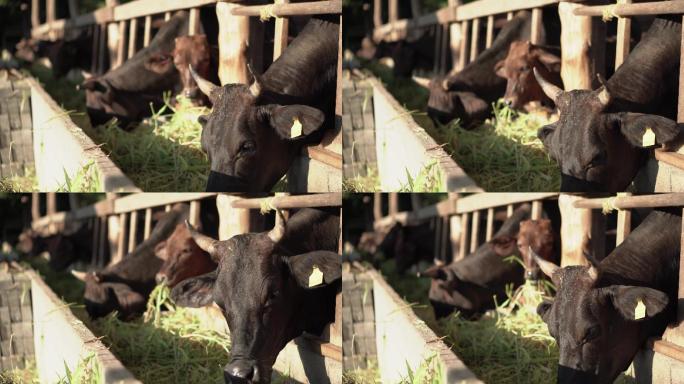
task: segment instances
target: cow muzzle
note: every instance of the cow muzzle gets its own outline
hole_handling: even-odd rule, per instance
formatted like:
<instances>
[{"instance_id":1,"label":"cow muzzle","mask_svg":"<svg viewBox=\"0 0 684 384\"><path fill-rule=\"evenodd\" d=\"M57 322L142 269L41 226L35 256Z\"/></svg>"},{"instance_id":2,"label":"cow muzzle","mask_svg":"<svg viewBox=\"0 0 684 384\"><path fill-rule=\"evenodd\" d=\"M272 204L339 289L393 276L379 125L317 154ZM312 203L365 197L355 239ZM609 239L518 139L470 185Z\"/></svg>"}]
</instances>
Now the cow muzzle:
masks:
<instances>
[{"instance_id":1,"label":"cow muzzle","mask_svg":"<svg viewBox=\"0 0 684 384\"><path fill-rule=\"evenodd\" d=\"M557 374L557 384L574 384L578 383L589 384L597 384L601 381L598 376L593 373L583 371L560 365L559 364Z\"/></svg>"},{"instance_id":2,"label":"cow muzzle","mask_svg":"<svg viewBox=\"0 0 684 384\"><path fill-rule=\"evenodd\" d=\"M155 280L157 284L167 283L168 280L166 274L158 273L155 276Z\"/></svg>"},{"instance_id":3,"label":"cow muzzle","mask_svg":"<svg viewBox=\"0 0 684 384\"><path fill-rule=\"evenodd\" d=\"M259 383L261 379L257 365L253 362L248 360L235 360L224 367L224 380L226 384L244 384Z\"/></svg>"},{"instance_id":4,"label":"cow muzzle","mask_svg":"<svg viewBox=\"0 0 684 384\"><path fill-rule=\"evenodd\" d=\"M565 174L561 174L561 192L603 192L607 189L600 184L581 179Z\"/></svg>"},{"instance_id":5,"label":"cow muzzle","mask_svg":"<svg viewBox=\"0 0 684 384\"><path fill-rule=\"evenodd\" d=\"M206 191L209 192L245 192L249 190L249 184L244 181L244 179L214 171L210 171L207 182Z\"/></svg>"}]
</instances>

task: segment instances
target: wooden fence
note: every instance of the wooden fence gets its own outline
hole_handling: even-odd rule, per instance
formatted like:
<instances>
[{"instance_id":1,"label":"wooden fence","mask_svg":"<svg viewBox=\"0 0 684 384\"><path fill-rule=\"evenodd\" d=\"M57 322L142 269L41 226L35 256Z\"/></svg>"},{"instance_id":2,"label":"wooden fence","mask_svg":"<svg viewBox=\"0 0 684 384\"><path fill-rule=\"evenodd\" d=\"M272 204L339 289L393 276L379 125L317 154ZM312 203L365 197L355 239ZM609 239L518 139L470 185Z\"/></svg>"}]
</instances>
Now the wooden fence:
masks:
<instances>
[{"instance_id":1,"label":"wooden fence","mask_svg":"<svg viewBox=\"0 0 684 384\"><path fill-rule=\"evenodd\" d=\"M147 46L153 37L152 32L154 19L162 16L167 21L175 10L189 10L189 35L200 33L200 6L216 5L219 27L219 74L222 84L229 82L245 82L249 80L247 65L250 61L263 62L260 52L244 49L248 45L249 33L248 17L275 17L275 28L273 58L274 62L288 45L289 16L324 14L340 14L340 33L339 42L336 111L339 120L335 127L329 129L319 145L307 147L302 155L292 166L295 171L288 173L288 185L292 185L291 190L322 191L337 191L341 189L342 150L341 123L341 64L342 0L313 1L289 4L289 0L277 0L274 5L242 6L215 0L165 0L161 1L139 0L120 5L110 5L111 0L106 1L108 5L93 12L81 15L72 14L70 19L55 19L55 0L32 0L32 38L51 40L69 37L86 29L92 38L92 74L101 74L112 68L120 66L140 49ZM44 3L46 20L39 20L40 8ZM137 46L138 36L142 32L143 38L142 46ZM258 46L263 44L266 39L261 35L259 44L250 43ZM111 53L108 68L107 52Z\"/></svg>"},{"instance_id":2,"label":"wooden fence","mask_svg":"<svg viewBox=\"0 0 684 384\"><path fill-rule=\"evenodd\" d=\"M173 204L186 202L190 204L189 222L196 226L200 221L200 200L216 197L217 210L219 217L219 239L223 240L238 234L250 232L250 210L259 210L263 208L288 210L293 208L316 207L340 207L340 220L342 216L342 193L331 193L300 195L280 195L250 198L224 194L206 193L139 193L116 198L112 197L95 204L63 212L55 212L55 194L49 194L46 203L48 212L54 212L32 220L32 229L44 235L57 233L66 229L73 225L86 225L92 229L93 253L91 259L91 267L100 268L119 261L151 234L153 213L162 209L169 211ZM311 351L340 364L342 360L341 309L341 294L338 294L335 321L324 334L323 339L308 334L300 340ZM40 212L39 194L33 194L33 213ZM140 239L137 231L139 220L144 220L144 231ZM297 348L288 348L296 354ZM342 242L340 229L340 254ZM222 317L218 322L223 323ZM290 362L293 357L288 357Z\"/></svg>"}]
</instances>

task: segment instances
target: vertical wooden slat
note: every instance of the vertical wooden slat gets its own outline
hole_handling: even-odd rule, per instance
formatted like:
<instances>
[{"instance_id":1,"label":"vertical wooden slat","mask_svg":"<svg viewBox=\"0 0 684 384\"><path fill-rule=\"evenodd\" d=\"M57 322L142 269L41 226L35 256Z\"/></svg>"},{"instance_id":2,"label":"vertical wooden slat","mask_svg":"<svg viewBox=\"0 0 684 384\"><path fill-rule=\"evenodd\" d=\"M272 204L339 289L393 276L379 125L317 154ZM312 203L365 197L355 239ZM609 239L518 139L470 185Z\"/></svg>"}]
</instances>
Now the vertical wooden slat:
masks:
<instances>
[{"instance_id":1,"label":"vertical wooden slat","mask_svg":"<svg viewBox=\"0 0 684 384\"><path fill-rule=\"evenodd\" d=\"M130 215L130 221L128 241L128 253L132 252L136 245L138 215L138 211L132 211Z\"/></svg>"},{"instance_id":2,"label":"vertical wooden slat","mask_svg":"<svg viewBox=\"0 0 684 384\"><path fill-rule=\"evenodd\" d=\"M531 217L532 220L540 220L542 217L542 202L538 200L532 202L532 206Z\"/></svg>"},{"instance_id":3,"label":"vertical wooden slat","mask_svg":"<svg viewBox=\"0 0 684 384\"><path fill-rule=\"evenodd\" d=\"M96 75L97 71L98 56L99 34L99 25L95 24L92 27L92 43L91 66L91 73Z\"/></svg>"},{"instance_id":4,"label":"vertical wooden slat","mask_svg":"<svg viewBox=\"0 0 684 384\"><path fill-rule=\"evenodd\" d=\"M116 65L114 66L115 68L120 66L124 64L124 59L126 39L126 22L127 21L123 20L118 22L118 32L119 34L117 42Z\"/></svg>"},{"instance_id":5,"label":"vertical wooden slat","mask_svg":"<svg viewBox=\"0 0 684 384\"><path fill-rule=\"evenodd\" d=\"M107 221L109 217L105 216L100 219L99 245L99 254L97 267L102 267L105 265L106 251L106 244L108 229Z\"/></svg>"},{"instance_id":6,"label":"vertical wooden slat","mask_svg":"<svg viewBox=\"0 0 684 384\"><path fill-rule=\"evenodd\" d=\"M439 73L440 66L441 60L440 60L442 52L441 51L441 46L442 30L441 25L437 24L433 26L435 35L434 56L434 60L433 71L435 74Z\"/></svg>"},{"instance_id":7,"label":"vertical wooden slat","mask_svg":"<svg viewBox=\"0 0 684 384\"><path fill-rule=\"evenodd\" d=\"M487 213L486 234L485 240L487 241L491 240L492 236L493 236L494 222L494 208L488 208Z\"/></svg>"},{"instance_id":8,"label":"vertical wooden slat","mask_svg":"<svg viewBox=\"0 0 684 384\"><path fill-rule=\"evenodd\" d=\"M150 208L146 208L145 213L144 233L144 237L145 241L150 236L151 230L152 224L151 226L152 220L152 209Z\"/></svg>"},{"instance_id":9,"label":"vertical wooden slat","mask_svg":"<svg viewBox=\"0 0 684 384\"><path fill-rule=\"evenodd\" d=\"M467 254L468 247L467 246L468 241L469 219L469 213L463 213L461 216L461 237L459 247L459 259L463 259Z\"/></svg>"},{"instance_id":10,"label":"vertical wooden slat","mask_svg":"<svg viewBox=\"0 0 684 384\"><path fill-rule=\"evenodd\" d=\"M138 22L137 18L133 18L130 22L129 34L128 49L128 54L127 56L129 59L135 54L136 50L137 29Z\"/></svg>"},{"instance_id":11,"label":"vertical wooden slat","mask_svg":"<svg viewBox=\"0 0 684 384\"><path fill-rule=\"evenodd\" d=\"M144 33L143 40L143 47L147 47L148 46L151 39L151 29L152 19L151 15L147 15L146 17L145 15Z\"/></svg>"},{"instance_id":12,"label":"vertical wooden slat","mask_svg":"<svg viewBox=\"0 0 684 384\"><path fill-rule=\"evenodd\" d=\"M200 19L199 8L191 8L189 14L189 25L188 34L191 36L196 35L200 33Z\"/></svg>"},{"instance_id":13,"label":"vertical wooden slat","mask_svg":"<svg viewBox=\"0 0 684 384\"><path fill-rule=\"evenodd\" d=\"M631 210L618 210L617 216L616 239L616 247L621 244L624 240L629 234L631 230ZM631 195L631 193L618 193L618 196L627 196Z\"/></svg>"},{"instance_id":14,"label":"vertical wooden slat","mask_svg":"<svg viewBox=\"0 0 684 384\"><path fill-rule=\"evenodd\" d=\"M452 249L451 260L454 261L460 259L460 252L461 226L461 219L459 215L454 215L449 218L449 223L450 237Z\"/></svg>"},{"instance_id":15,"label":"vertical wooden slat","mask_svg":"<svg viewBox=\"0 0 684 384\"><path fill-rule=\"evenodd\" d=\"M479 229L480 219L480 211L474 211L472 217L472 227L471 232L470 249L469 247L470 253L474 252L478 246Z\"/></svg>"},{"instance_id":16,"label":"vertical wooden slat","mask_svg":"<svg viewBox=\"0 0 684 384\"><path fill-rule=\"evenodd\" d=\"M274 45L273 62L282 54L283 50L287 47L289 28L289 18L276 18L275 22ZM282 4L289 3L289 0L276 0L275 4Z\"/></svg>"},{"instance_id":17,"label":"vertical wooden slat","mask_svg":"<svg viewBox=\"0 0 684 384\"><path fill-rule=\"evenodd\" d=\"M629 53L630 48L631 30L631 18L628 17L624 18L618 18L617 25L617 40L616 45L615 68L616 70L624 61ZM618 3L628 4L633 2L632 0L619 0Z\"/></svg>"},{"instance_id":18,"label":"vertical wooden slat","mask_svg":"<svg viewBox=\"0 0 684 384\"><path fill-rule=\"evenodd\" d=\"M189 219L190 224L194 226L194 227L198 227L200 223L200 203L199 199L194 201L190 202L190 206Z\"/></svg>"},{"instance_id":19,"label":"vertical wooden slat","mask_svg":"<svg viewBox=\"0 0 684 384\"><path fill-rule=\"evenodd\" d=\"M219 194L216 198L217 211L219 216L219 225L218 236L219 240L226 240L236 235L248 232L250 231L250 214L248 209L232 208L232 202L240 199L239 197L223 194Z\"/></svg>"},{"instance_id":20,"label":"vertical wooden slat","mask_svg":"<svg viewBox=\"0 0 684 384\"><path fill-rule=\"evenodd\" d=\"M507 205L507 217L511 217L513 215L514 207L512 204L508 204L510 205Z\"/></svg>"},{"instance_id":21,"label":"vertical wooden slat","mask_svg":"<svg viewBox=\"0 0 684 384\"><path fill-rule=\"evenodd\" d=\"M557 5L561 23L561 56L562 60L561 71L561 75L565 90L586 89L592 89L592 83L595 78L593 74L593 60L591 56L592 24L592 17L578 16L574 15L574 10L583 5L562 1Z\"/></svg>"},{"instance_id":22,"label":"vertical wooden slat","mask_svg":"<svg viewBox=\"0 0 684 384\"><path fill-rule=\"evenodd\" d=\"M38 0L32 0L31 3L31 19L32 27L34 28L41 24L40 21L40 1Z\"/></svg>"},{"instance_id":23,"label":"vertical wooden slat","mask_svg":"<svg viewBox=\"0 0 684 384\"><path fill-rule=\"evenodd\" d=\"M460 23L451 23L449 26L449 41L452 61L452 65L456 70L460 70L461 57L465 54L461 49L461 40L466 37L462 35L462 31ZM448 0L448 5L453 17L456 15L456 11L461 2L460 0Z\"/></svg>"},{"instance_id":24,"label":"vertical wooden slat","mask_svg":"<svg viewBox=\"0 0 684 384\"><path fill-rule=\"evenodd\" d=\"M46 0L46 14L47 22L50 23L56 19L56 0Z\"/></svg>"},{"instance_id":25,"label":"vertical wooden slat","mask_svg":"<svg viewBox=\"0 0 684 384\"><path fill-rule=\"evenodd\" d=\"M450 231L449 224L449 217L445 217L441 218L442 226L441 247L440 258L444 263L448 264L449 260L447 260L447 245L449 241L449 235Z\"/></svg>"},{"instance_id":26,"label":"vertical wooden slat","mask_svg":"<svg viewBox=\"0 0 684 384\"><path fill-rule=\"evenodd\" d=\"M468 62L468 50L467 52L468 44L469 20L464 20L461 24L461 41L460 50L459 65L458 67L460 71L465 67Z\"/></svg>"},{"instance_id":27,"label":"vertical wooden slat","mask_svg":"<svg viewBox=\"0 0 684 384\"><path fill-rule=\"evenodd\" d=\"M36 220L40 218L41 216L40 210L40 206L41 194L37 192L33 192L32 195L32 205L31 210L32 220Z\"/></svg>"},{"instance_id":28,"label":"vertical wooden slat","mask_svg":"<svg viewBox=\"0 0 684 384\"><path fill-rule=\"evenodd\" d=\"M399 208L398 193L394 192L390 192L389 195L389 204L388 202L389 208L389 215L394 215L398 213L399 212Z\"/></svg>"},{"instance_id":29,"label":"vertical wooden slat","mask_svg":"<svg viewBox=\"0 0 684 384\"><path fill-rule=\"evenodd\" d=\"M249 17L232 15L232 10L240 5L223 2L218 2L216 5L216 10L219 26L218 47L219 45L219 77L221 85L228 84L240 83L244 84L251 80L247 67L248 60L247 55L248 47L250 40L250 26Z\"/></svg>"},{"instance_id":30,"label":"vertical wooden slat","mask_svg":"<svg viewBox=\"0 0 684 384\"><path fill-rule=\"evenodd\" d=\"M166 21L170 20L171 16L171 12L165 12L164 15L164 20Z\"/></svg>"},{"instance_id":31,"label":"vertical wooden slat","mask_svg":"<svg viewBox=\"0 0 684 384\"><path fill-rule=\"evenodd\" d=\"M389 21L390 23L394 22L398 20L398 0L388 0L389 2L388 7L388 11Z\"/></svg>"},{"instance_id":32,"label":"vertical wooden slat","mask_svg":"<svg viewBox=\"0 0 684 384\"><path fill-rule=\"evenodd\" d=\"M494 37L494 24L495 20L493 15L489 15L487 18L486 37L486 48L488 48L492 45Z\"/></svg>"},{"instance_id":33,"label":"vertical wooden slat","mask_svg":"<svg viewBox=\"0 0 684 384\"><path fill-rule=\"evenodd\" d=\"M376 28L382 25L382 7L381 0L374 0L373 7L373 19L374 27Z\"/></svg>"},{"instance_id":34,"label":"vertical wooden slat","mask_svg":"<svg viewBox=\"0 0 684 384\"><path fill-rule=\"evenodd\" d=\"M447 59L449 51L449 25L441 25L442 33L441 58L440 74L443 75L447 73L449 69L447 67Z\"/></svg>"},{"instance_id":35,"label":"vertical wooden slat","mask_svg":"<svg viewBox=\"0 0 684 384\"><path fill-rule=\"evenodd\" d=\"M382 194L378 192L375 192L374 194L373 213L374 221L376 221L382 218Z\"/></svg>"},{"instance_id":36,"label":"vertical wooden slat","mask_svg":"<svg viewBox=\"0 0 684 384\"><path fill-rule=\"evenodd\" d=\"M542 8L535 8L532 10L531 31L531 36L530 40L532 44L539 44L541 39L541 34L543 26L542 23Z\"/></svg>"},{"instance_id":37,"label":"vertical wooden slat","mask_svg":"<svg viewBox=\"0 0 684 384\"><path fill-rule=\"evenodd\" d=\"M442 224L440 217L435 217L432 219L434 226L434 244L433 259L434 261L441 260L440 255L441 248Z\"/></svg>"},{"instance_id":38,"label":"vertical wooden slat","mask_svg":"<svg viewBox=\"0 0 684 384\"><path fill-rule=\"evenodd\" d=\"M472 63L478 55L479 37L480 19L477 18L473 20L471 35L470 60Z\"/></svg>"},{"instance_id":39,"label":"vertical wooden slat","mask_svg":"<svg viewBox=\"0 0 684 384\"><path fill-rule=\"evenodd\" d=\"M165 206L165 212L170 212L171 208L171 206L172 205L168 204L166 205Z\"/></svg>"},{"instance_id":40,"label":"vertical wooden slat","mask_svg":"<svg viewBox=\"0 0 684 384\"><path fill-rule=\"evenodd\" d=\"M127 213L121 213L118 218L119 226L118 238L117 243L117 252L116 259L111 261L114 263L122 260L126 253L125 243L127 224Z\"/></svg>"},{"instance_id":41,"label":"vertical wooden slat","mask_svg":"<svg viewBox=\"0 0 684 384\"><path fill-rule=\"evenodd\" d=\"M108 50L107 41L107 24L103 24L99 26L99 49L98 56L97 73L101 74L105 72L105 56Z\"/></svg>"},{"instance_id":42,"label":"vertical wooden slat","mask_svg":"<svg viewBox=\"0 0 684 384\"><path fill-rule=\"evenodd\" d=\"M56 193L54 192L48 192L46 196L47 196L47 205L46 203L47 209L47 215L51 215L56 213L57 212L56 201Z\"/></svg>"},{"instance_id":43,"label":"vertical wooden slat","mask_svg":"<svg viewBox=\"0 0 684 384\"><path fill-rule=\"evenodd\" d=\"M514 13L512 12L507 12L507 20L509 21L513 19L514 15Z\"/></svg>"}]
</instances>

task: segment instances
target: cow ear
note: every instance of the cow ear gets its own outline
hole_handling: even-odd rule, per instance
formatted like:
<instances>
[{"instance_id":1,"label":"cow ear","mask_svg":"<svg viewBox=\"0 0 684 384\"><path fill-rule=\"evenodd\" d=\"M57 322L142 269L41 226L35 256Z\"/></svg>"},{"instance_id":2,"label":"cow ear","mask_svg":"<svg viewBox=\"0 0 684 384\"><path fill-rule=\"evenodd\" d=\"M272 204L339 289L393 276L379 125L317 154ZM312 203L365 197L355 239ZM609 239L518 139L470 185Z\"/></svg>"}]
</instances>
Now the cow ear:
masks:
<instances>
[{"instance_id":1,"label":"cow ear","mask_svg":"<svg viewBox=\"0 0 684 384\"><path fill-rule=\"evenodd\" d=\"M503 235L505 236L499 236L490 240L492 244L497 255L504 257L510 256L515 250L516 243L517 239L514 237Z\"/></svg>"},{"instance_id":2,"label":"cow ear","mask_svg":"<svg viewBox=\"0 0 684 384\"><path fill-rule=\"evenodd\" d=\"M418 273L418 277L426 277L438 280L447 280L448 276L444 270L444 266L435 265L430 267L424 271Z\"/></svg>"},{"instance_id":3,"label":"cow ear","mask_svg":"<svg viewBox=\"0 0 684 384\"><path fill-rule=\"evenodd\" d=\"M554 145L553 140L555 132L557 127L557 123L554 123L543 126L537 132L537 136L543 144L546 149L551 157L557 160L558 159L557 152L558 148Z\"/></svg>"},{"instance_id":4,"label":"cow ear","mask_svg":"<svg viewBox=\"0 0 684 384\"><path fill-rule=\"evenodd\" d=\"M170 70L173 65L173 58L171 54L162 52L155 52L157 53L152 53L149 57L145 59L144 66L147 69L153 72L160 74L164 74Z\"/></svg>"},{"instance_id":5,"label":"cow ear","mask_svg":"<svg viewBox=\"0 0 684 384\"><path fill-rule=\"evenodd\" d=\"M289 105L285 106L277 106L270 110L269 122L279 136L284 139L289 140L304 138L316 131L321 127L325 119L324 113L316 108L304 105Z\"/></svg>"},{"instance_id":6,"label":"cow ear","mask_svg":"<svg viewBox=\"0 0 684 384\"><path fill-rule=\"evenodd\" d=\"M291 273L301 287L306 288L317 288L329 284L341 278L341 257L336 253L328 251L315 251L285 258L285 262L288 266Z\"/></svg>"},{"instance_id":7,"label":"cow ear","mask_svg":"<svg viewBox=\"0 0 684 384\"><path fill-rule=\"evenodd\" d=\"M201 307L211 304L213 300L213 290L217 275L217 270L212 271L212 272L196 277L184 280L175 286L171 291L171 299L178 305L182 307Z\"/></svg>"},{"instance_id":8,"label":"cow ear","mask_svg":"<svg viewBox=\"0 0 684 384\"><path fill-rule=\"evenodd\" d=\"M546 322L546 318L553 304L553 302L548 300L543 300L537 307L536 311L539 316Z\"/></svg>"},{"instance_id":9,"label":"cow ear","mask_svg":"<svg viewBox=\"0 0 684 384\"><path fill-rule=\"evenodd\" d=\"M167 241L165 240L159 243L155 246L154 253L157 257L163 260L167 260L168 256L167 252L166 251L166 247Z\"/></svg>"},{"instance_id":10,"label":"cow ear","mask_svg":"<svg viewBox=\"0 0 684 384\"><path fill-rule=\"evenodd\" d=\"M91 78L86 80L81 84L81 88L91 91L95 91L103 93L105 93L109 92L109 88L101 82L96 78Z\"/></svg>"},{"instance_id":11,"label":"cow ear","mask_svg":"<svg viewBox=\"0 0 684 384\"><path fill-rule=\"evenodd\" d=\"M673 120L660 116L647 114L633 113L622 113L620 116L620 128L621 132L632 145L638 147L650 147L656 144L668 143L677 138L681 130L679 125ZM652 132L655 135L655 139L648 137Z\"/></svg>"},{"instance_id":12,"label":"cow ear","mask_svg":"<svg viewBox=\"0 0 684 384\"><path fill-rule=\"evenodd\" d=\"M494 70L497 76L504 78L506 78L505 67L505 60L500 60L502 61L497 62L494 68Z\"/></svg>"},{"instance_id":13,"label":"cow ear","mask_svg":"<svg viewBox=\"0 0 684 384\"><path fill-rule=\"evenodd\" d=\"M624 319L632 321L637 321L655 316L664 310L667 305L669 300L667 294L658 290L646 287L617 285L602 288L602 295L611 300L614 307L621 315Z\"/></svg>"},{"instance_id":14,"label":"cow ear","mask_svg":"<svg viewBox=\"0 0 684 384\"><path fill-rule=\"evenodd\" d=\"M561 58L553 54L542 49L538 48L539 49L535 49L535 56L540 63L543 64L546 69L551 72L560 72L561 68Z\"/></svg>"}]
</instances>

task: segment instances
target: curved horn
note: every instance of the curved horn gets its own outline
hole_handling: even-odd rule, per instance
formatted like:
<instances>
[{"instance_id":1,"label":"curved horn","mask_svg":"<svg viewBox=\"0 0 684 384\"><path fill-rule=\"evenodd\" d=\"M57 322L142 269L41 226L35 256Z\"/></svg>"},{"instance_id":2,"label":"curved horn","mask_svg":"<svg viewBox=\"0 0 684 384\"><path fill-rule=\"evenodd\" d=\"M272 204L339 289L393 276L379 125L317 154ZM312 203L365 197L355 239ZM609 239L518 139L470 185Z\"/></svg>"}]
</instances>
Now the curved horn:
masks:
<instances>
[{"instance_id":1,"label":"curved horn","mask_svg":"<svg viewBox=\"0 0 684 384\"><path fill-rule=\"evenodd\" d=\"M71 274L77 279L84 282L86 281L87 272L78 271L74 270L71 270Z\"/></svg>"},{"instance_id":2,"label":"curved horn","mask_svg":"<svg viewBox=\"0 0 684 384\"><path fill-rule=\"evenodd\" d=\"M552 100L556 103L558 98L563 91L557 86L545 80L540 74L537 69L538 68L533 68L534 75L537 81L541 87L544 93Z\"/></svg>"},{"instance_id":3,"label":"curved horn","mask_svg":"<svg viewBox=\"0 0 684 384\"><path fill-rule=\"evenodd\" d=\"M220 87L203 78L199 75L196 72L193 68L191 64L189 64L189 68L191 75L195 81L202 92L213 101L212 96L213 91Z\"/></svg>"},{"instance_id":4,"label":"curved horn","mask_svg":"<svg viewBox=\"0 0 684 384\"><path fill-rule=\"evenodd\" d=\"M275 243L279 242L282 238L285 232L285 222L283 214L281 210L276 209L277 214L276 215L276 219L274 228L268 233L268 237Z\"/></svg>"},{"instance_id":5,"label":"curved horn","mask_svg":"<svg viewBox=\"0 0 684 384\"><path fill-rule=\"evenodd\" d=\"M589 276L592 280L593 281L597 281L599 276L599 272L598 270L595 266L591 265L587 271Z\"/></svg>"},{"instance_id":6,"label":"curved horn","mask_svg":"<svg viewBox=\"0 0 684 384\"><path fill-rule=\"evenodd\" d=\"M554 273L560 269L560 267L553 263L545 260L535 253L531 247L529 247L529 253L533 258L533 260L537 263L544 274L550 278L552 278Z\"/></svg>"},{"instance_id":7,"label":"curved horn","mask_svg":"<svg viewBox=\"0 0 684 384\"><path fill-rule=\"evenodd\" d=\"M253 84L249 87L251 93L254 97L258 97L260 95L261 91L261 85L259 81L258 77L254 72L250 64L247 64L247 67L254 80Z\"/></svg>"},{"instance_id":8,"label":"curved horn","mask_svg":"<svg viewBox=\"0 0 684 384\"><path fill-rule=\"evenodd\" d=\"M191 235L199 247L211 255L212 259L216 260L216 245L218 241L211 238L198 232L186 219L185 224Z\"/></svg>"},{"instance_id":9,"label":"curved horn","mask_svg":"<svg viewBox=\"0 0 684 384\"><path fill-rule=\"evenodd\" d=\"M605 85L599 89L597 97L598 97L600 103L605 107L609 104L611 100L611 96L609 92L607 87Z\"/></svg>"}]
</instances>

